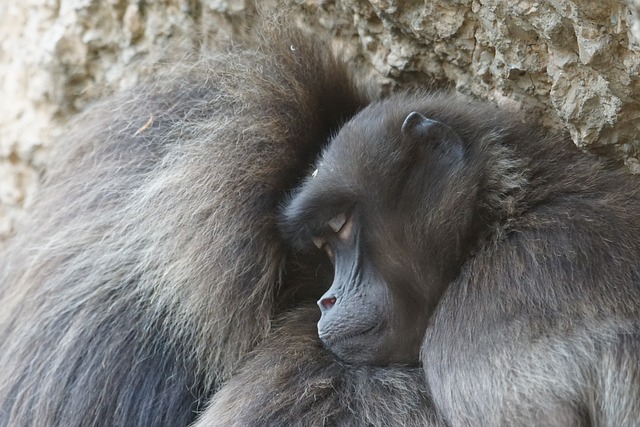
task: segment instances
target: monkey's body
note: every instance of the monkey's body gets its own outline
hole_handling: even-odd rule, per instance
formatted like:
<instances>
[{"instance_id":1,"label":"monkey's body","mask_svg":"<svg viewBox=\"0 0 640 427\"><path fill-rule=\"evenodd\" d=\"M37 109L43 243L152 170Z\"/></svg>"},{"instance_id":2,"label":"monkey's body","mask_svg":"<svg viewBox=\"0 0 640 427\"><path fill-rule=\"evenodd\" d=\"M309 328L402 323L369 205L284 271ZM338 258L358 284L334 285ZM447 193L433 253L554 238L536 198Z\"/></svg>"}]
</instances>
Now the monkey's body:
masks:
<instances>
[{"instance_id":1,"label":"monkey's body","mask_svg":"<svg viewBox=\"0 0 640 427\"><path fill-rule=\"evenodd\" d=\"M349 367L323 349L315 331L316 314L315 301L331 279L330 266L322 256L299 258L288 252L278 232L276 217L286 195L306 173L330 135L367 102L357 91L343 64L338 63L324 45L276 20L261 30L261 44L257 50L236 46L228 52L214 53L166 69L149 82L95 106L79 118L52 157L43 188L28 218L0 261L0 427L55 426L184 426L194 421L218 389L224 385L213 407L206 411L198 425L357 425L361 423L438 425L420 368L392 367L374 369ZM270 332L273 319L280 319L277 334Z\"/></svg>"},{"instance_id":2,"label":"monkey's body","mask_svg":"<svg viewBox=\"0 0 640 427\"><path fill-rule=\"evenodd\" d=\"M498 142L484 145L489 152L492 145L508 144L510 153L494 149L492 164L509 163L520 172L509 179L519 184L505 192L503 212L484 235L445 292L428 327L422 353L422 362L437 406L451 425L625 426L640 425L640 232L640 197L637 177L610 167L594 157L580 152L567 140L544 136L530 126L515 123L516 133L509 135L508 129Z\"/></svg>"},{"instance_id":3,"label":"monkey's body","mask_svg":"<svg viewBox=\"0 0 640 427\"><path fill-rule=\"evenodd\" d=\"M297 248L315 245L327 249L336 266L336 280L320 301L324 315L318 328L327 335L325 344L345 359L357 363L385 364L399 359L418 362L418 351L394 342L421 342L420 357L436 409L451 426L539 425L544 426L640 426L640 220L640 192L637 178L580 151L567 140L547 133L509 113L447 95L419 94L394 96L366 107L344 126L320 157L318 169L300 188L284 211L283 230ZM362 325L379 324L371 331Z\"/></svg>"},{"instance_id":4,"label":"monkey's body","mask_svg":"<svg viewBox=\"0 0 640 427\"><path fill-rule=\"evenodd\" d=\"M427 331L422 356L423 365L438 408L452 425L623 426L640 425L640 296L638 291L639 271L633 255L638 252L638 236L624 235L631 225L611 216L611 206L600 205L600 213L593 209L593 199L587 202L578 195L538 207L524 218L507 225L483 247L463 269L460 276L446 291Z\"/></svg>"},{"instance_id":5,"label":"monkey's body","mask_svg":"<svg viewBox=\"0 0 640 427\"><path fill-rule=\"evenodd\" d=\"M8 248L0 268L0 426L178 426L190 423L215 389L235 371L249 350L268 336L271 319L311 295L315 298L322 292L318 280L306 288L301 281L317 272L319 262L287 260L275 219L281 198L296 184L331 133L363 104L346 72L323 46L278 23L263 33L267 40L259 50L237 48L173 67L147 84L92 108L62 141L51 163L46 184L29 218Z\"/></svg>"}]
</instances>

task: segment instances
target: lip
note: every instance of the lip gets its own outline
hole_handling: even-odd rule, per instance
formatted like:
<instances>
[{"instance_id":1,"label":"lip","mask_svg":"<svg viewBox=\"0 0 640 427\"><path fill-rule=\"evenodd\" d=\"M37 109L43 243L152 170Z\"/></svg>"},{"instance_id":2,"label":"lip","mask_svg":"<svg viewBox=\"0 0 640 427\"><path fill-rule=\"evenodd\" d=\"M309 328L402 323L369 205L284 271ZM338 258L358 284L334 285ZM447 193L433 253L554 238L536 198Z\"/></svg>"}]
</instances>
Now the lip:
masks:
<instances>
[{"instance_id":1,"label":"lip","mask_svg":"<svg viewBox=\"0 0 640 427\"><path fill-rule=\"evenodd\" d=\"M358 337L374 332L380 327L380 324L376 324L365 328L357 332L353 332L346 334L335 336L329 334L319 335L320 339L327 345L334 345Z\"/></svg>"}]
</instances>

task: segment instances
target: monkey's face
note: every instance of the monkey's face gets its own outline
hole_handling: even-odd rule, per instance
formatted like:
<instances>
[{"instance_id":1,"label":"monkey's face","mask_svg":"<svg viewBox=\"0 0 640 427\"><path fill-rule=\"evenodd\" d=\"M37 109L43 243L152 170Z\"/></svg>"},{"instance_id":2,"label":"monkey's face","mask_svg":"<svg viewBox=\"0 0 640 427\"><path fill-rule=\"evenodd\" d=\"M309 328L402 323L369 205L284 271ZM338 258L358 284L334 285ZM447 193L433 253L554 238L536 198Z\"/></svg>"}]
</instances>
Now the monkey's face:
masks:
<instances>
[{"instance_id":1,"label":"monkey's face","mask_svg":"<svg viewBox=\"0 0 640 427\"><path fill-rule=\"evenodd\" d=\"M383 107L374 106L366 109L345 126L324 152L317 169L304 183L285 208L282 230L294 245L301 248L311 244L325 252L334 264L334 279L330 288L318 301L322 316L318 324L319 335L325 345L341 358L349 362L381 365L391 363L418 364L419 350L430 315L451 278L460 233L466 226L466 215L457 213L470 211L449 196L457 181L456 171L463 167L463 144L450 127L414 112L390 116Z\"/></svg>"},{"instance_id":2,"label":"monkey's face","mask_svg":"<svg viewBox=\"0 0 640 427\"><path fill-rule=\"evenodd\" d=\"M364 235L362 224L357 211L339 213L328 221L326 230L313 238L314 245L325 251L334 264L334 280L329 290L319 299L318 304L322 314L318 327L319 336L323 343L342 359L352 363L378 364L382 365L390 363L416 364L423 331L412 333L407 330L411 320L418 322L418 318L406 319L408 309L402 305L403 300L393 297L389 285L377 269L375 260L369 254L363 239Z\"/></svg>"}]
</instances>

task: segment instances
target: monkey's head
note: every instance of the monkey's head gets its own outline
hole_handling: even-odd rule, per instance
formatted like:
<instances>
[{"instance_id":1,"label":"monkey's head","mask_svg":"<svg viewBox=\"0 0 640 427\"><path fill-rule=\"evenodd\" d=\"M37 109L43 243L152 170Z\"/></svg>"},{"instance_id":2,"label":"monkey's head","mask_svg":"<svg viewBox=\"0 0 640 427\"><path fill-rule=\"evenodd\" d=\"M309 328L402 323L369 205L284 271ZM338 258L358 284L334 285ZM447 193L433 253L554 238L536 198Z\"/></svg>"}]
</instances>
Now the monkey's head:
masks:
<instances>
[{"instance_id":1,"label":"monkey's head","mask_svg":"<svg viewBox=\"0 0 640 427\"><path fill-rule=\"evenodd\" d=\"M286 238L299 250L323 250L332 261L335 269L333 284L318 302L322 315L318 325L319 335L325 345L342 359L349 362L381 365L390 363L415 364L419 363L419 350L429 318L447 284L456 277L472 234L477 182L467 157L468 146L450 125L429 117L416 106L405 107L390 100L370 105L345 125L323 152L315 170L303 183L284 209L281 227Z\"/></svg>"}]
</instances>

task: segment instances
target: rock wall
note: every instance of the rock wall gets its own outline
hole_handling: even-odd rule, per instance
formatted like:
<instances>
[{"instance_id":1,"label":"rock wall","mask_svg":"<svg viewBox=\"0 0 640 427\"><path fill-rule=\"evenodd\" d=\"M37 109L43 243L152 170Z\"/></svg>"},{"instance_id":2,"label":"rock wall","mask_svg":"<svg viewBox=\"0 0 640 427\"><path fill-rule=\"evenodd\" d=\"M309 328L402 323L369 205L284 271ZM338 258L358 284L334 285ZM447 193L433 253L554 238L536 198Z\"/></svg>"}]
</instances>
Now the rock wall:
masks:
<instances>
[{"instance_id":1,"label":"rock wall","mask_svg":"<svg viewBox=\"0 0 640 427\"><path fill-rule=\"evenodd\" d=\"M15 223L35 193L51 144L64 144L64 122L99 97L129 85L148 73L161 55L179 56L229 38L248 36L256 19L256 4L266 8L290 5L294 10L292 18L311 30L329 35L343 55L359 67L361 77L383 91L418 83L453 89L478 98L531 111L549 125L567 130L578 146L624 160L632 172L640 172L640 72L640 0L621 1L609 0L592 1L428 0L417 2L410 0L279 0L164 0L156 3L137 0L31 0L0 3L0 242L11 234Z\"/></svg>"}]
</instances>

